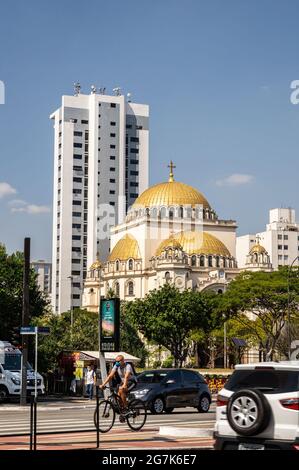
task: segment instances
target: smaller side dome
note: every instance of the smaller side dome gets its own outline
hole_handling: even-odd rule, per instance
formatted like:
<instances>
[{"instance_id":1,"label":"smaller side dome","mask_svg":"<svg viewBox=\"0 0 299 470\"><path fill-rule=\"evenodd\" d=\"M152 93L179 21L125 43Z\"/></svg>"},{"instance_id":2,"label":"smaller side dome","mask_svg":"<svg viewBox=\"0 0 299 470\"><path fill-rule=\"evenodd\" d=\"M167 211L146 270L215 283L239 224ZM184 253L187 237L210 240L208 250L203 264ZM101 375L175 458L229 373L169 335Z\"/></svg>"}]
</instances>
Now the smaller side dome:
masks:
<instances>
[{"instance_id":1,"label":"smaller side dome","mask_svg":"<svg viewBox=\"0 0 299 470\"><path fill-rule=\"evenodd\" d=\"M90 266L90 270L94 270L102 268L102 264L99 258L99 253L97 253L96 261Z\"/></svg>"},{"instance_id":2,"label":"smaller side dome","mask_svg":"<svg viewBox=\"0 0 299 470\"><path fill-rule=\"evenodd\" d=\"M111 262L118 260L124 261L130 259L130 258L135 259L140 259L141 257L139 248L137 240L131 235L127 234L116 243L109 256L108 261Z\"/></svg>"},{"instance_id":3,"label":"smaller side dome","mask_svg":"<svg viewBox=\"0 0 299 470\"><path fill-rule=\"evenodd\" d=\"M258 254L262 253L266 253L266 249L263 246L258 243L256 244L251 248L249 253L251 254L258 253Z\"/></svg>"}]
</instances>

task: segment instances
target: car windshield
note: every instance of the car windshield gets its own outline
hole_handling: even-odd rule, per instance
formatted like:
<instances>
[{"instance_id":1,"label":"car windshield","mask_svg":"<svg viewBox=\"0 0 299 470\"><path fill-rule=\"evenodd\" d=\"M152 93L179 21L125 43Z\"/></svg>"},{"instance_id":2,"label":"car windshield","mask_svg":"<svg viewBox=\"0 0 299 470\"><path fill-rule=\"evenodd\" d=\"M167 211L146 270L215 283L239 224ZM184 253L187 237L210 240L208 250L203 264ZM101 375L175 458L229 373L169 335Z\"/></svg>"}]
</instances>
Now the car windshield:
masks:
<instances>
[{"instance_id":1,"label":"car windshield","mask_svg":"<svg viewBox=\"0 0 299 470\"><path fill-rule=\"evenodd\" d=\"M22 355L20 354L5 354L4 360L4 364L2 364L2 365L5 370L14 371L20 371L21 369L21 359ZM32 370L32 366L28 363L27 364L27 370Z\"/></svg>"},{"instance_id":2,"label":"car windshield","mask_svg":"<svg viewBox=\"0 0 299 470\"><path fill-rule=\"evenodd\" d=\"M259 370L239 370L235 371L225 385L224 388L234 392L245 388L254 389L258 389L266 393L285 393L299 391L299 375L298 371L276 370L270 370L263 369Z\"/></svg>"},{"instance_id":3,"label":"car windshield","mask_svg":"<svg viewBox=\"0 0 299 470\"><path fill-rule=\"evenodd\" d=\"M154 372L150 371L152 372L145 372L141 373L138 377L138 382L141 383L159 383L167 376L168 372L162 372L164 371L158 372Z\"/></svg>"}]
</instances>

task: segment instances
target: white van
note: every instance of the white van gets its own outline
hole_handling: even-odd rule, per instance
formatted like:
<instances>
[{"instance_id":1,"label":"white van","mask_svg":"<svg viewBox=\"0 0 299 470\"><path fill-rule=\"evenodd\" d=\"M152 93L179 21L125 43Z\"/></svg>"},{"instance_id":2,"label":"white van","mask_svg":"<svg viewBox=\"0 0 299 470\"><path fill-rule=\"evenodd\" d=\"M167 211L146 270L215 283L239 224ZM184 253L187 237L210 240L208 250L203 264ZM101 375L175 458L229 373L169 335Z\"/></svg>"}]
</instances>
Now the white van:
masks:
<instances>
[{"instance_id":1,"label":"white van","mask_svg":"<svg viewBox=\"0 0 299 470\"><path fill-rule=\"evenodd\" d=\"M0 402L2 402L9 397L19 396L21 392L21 362L22 354L19 349L16 348L7 342L0 341ZM35 372L29 362L27 365L27 394L30 395L35 389ZM37 391L39 395L44 393L45 390L43 378L38 372L37 375Z\"/></svg>"}]
</instances>

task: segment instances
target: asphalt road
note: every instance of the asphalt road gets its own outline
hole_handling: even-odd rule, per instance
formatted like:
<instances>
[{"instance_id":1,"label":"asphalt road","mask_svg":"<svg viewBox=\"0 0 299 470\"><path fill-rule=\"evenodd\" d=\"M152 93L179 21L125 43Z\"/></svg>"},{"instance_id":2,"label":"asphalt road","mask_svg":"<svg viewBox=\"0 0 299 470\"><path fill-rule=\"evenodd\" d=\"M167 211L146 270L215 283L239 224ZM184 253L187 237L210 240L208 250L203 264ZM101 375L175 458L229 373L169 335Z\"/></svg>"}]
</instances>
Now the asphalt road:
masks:
<instances>
[{"instance_id":1,"label":"asphalt road","mask_svg":"<svg viewBox=\"0 0 299 470\"><path fill-rule=\"evenodd\" d=\"M87 402L67 404L58 402L49 404L42 403L38 404L38 433L45 433L75 431L94 431L93 416L95 408L95 401L92 405ZM187 408L174 410L171 414L153 415L149 413L146 424L144 428L149 428L159 430L159 426L174 426L213 428L215 421L215 404L212 403L209 413L198 413L194 408ZM9 435L25 434L29 433L30 419L30 407L19 407L16 405L1 405L0 407L0 436ZM127 428L127 424L120 424L117 418L113 428L121 430Z\"/></svg>"}]
</instances>

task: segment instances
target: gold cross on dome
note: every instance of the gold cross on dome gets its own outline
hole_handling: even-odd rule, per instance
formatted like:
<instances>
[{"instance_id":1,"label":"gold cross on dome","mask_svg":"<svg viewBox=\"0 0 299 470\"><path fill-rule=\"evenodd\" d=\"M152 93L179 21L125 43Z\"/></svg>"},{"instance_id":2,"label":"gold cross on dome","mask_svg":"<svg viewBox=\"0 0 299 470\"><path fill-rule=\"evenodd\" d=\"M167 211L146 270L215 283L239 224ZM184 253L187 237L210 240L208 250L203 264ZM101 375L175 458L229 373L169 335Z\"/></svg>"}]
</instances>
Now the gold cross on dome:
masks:
<instances>
[{"instance_id":1,"label":"gold cross on dome","mask_svg":"<svg viewBox=\"0 0 299 470\"><path fill-rule=\"evenodd\" d=\"M171 159L169 166L168 164L168 168L170 168L169 178L169 182L173 182L174 180L174 178L173 169L176 168L176 167L172 161Z\"/></svg>"}]
</instances>

